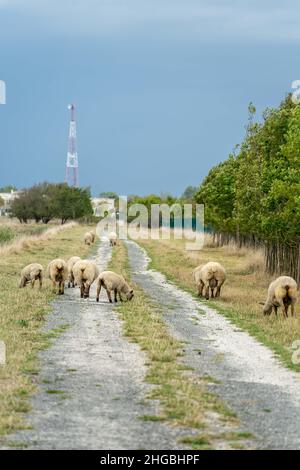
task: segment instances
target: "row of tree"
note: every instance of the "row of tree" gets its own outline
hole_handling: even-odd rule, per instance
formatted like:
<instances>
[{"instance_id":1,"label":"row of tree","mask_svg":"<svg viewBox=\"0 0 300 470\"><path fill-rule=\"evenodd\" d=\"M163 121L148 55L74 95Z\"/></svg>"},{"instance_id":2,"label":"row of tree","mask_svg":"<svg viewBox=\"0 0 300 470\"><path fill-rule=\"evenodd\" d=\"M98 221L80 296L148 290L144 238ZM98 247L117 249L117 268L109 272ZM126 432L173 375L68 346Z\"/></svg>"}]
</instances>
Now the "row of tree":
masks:
<instances>
[{"instance_id":1,"label":"row of tree","mask_svg":"<svg viewBox=\"0 0 300 470\"><path fill-rule=\"evenodd\" d=\"M234 239L238 244L261 245L265 247L267 271L271 273L288 273L300 281L300 107L294 104L289 94L277 109L265 109L262 122L254 122L255 109L251 103L249 107L249 119L245 138L235 154L231 154L227 160L212 168L196 193L195 201L205 204L205 219L216 235L219 245Z\"/></svg>"},{"instance_id":2,"label":"row of tree","mask_svg":"<svg viewBox=\"0 0 300 470\"><path fill-rule=\"evenodd\" d=\"M51 184L46 182L34 186L28 189L23 190L20 196L13 201L11 207L11 216L16 217L25 224L28 220L33 220L47 224L50 220L59 218L62 224L71 219L78 219L84 217L90 217L93 213L90 197L90 191L86 188L78 188L70 187L66 184Z\"/></svg>"}]
</instances>

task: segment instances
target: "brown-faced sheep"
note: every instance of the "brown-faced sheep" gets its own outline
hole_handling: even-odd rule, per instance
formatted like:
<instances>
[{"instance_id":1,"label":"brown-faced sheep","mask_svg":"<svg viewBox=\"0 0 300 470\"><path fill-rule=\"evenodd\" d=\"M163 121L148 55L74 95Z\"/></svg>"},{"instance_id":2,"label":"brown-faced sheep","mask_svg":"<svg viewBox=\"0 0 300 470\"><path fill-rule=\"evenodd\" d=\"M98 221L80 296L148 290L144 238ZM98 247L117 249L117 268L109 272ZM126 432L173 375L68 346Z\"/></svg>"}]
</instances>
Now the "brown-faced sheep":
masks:
<instances>
[{"instance_id":1,"label":"brown-faced sheep","mask_svg":"<svg viewBox=\"0 0 300 470\"><path fill-rule=\"evenodd\" d=\"M75 287L75 283L73 271L73 268L76 262L80 260L81 258L77 256L74 256L70 258L67 263L68 271L68 288L73 287L73 288Z\"/></svg>"},{"instance_id":2,"label":"brown-faced sheep","mask_svg":"<svg viewBox=\"0 0 300 470\"><path fill-rule=\"evenodd\" d=\"M90 232L86 232L84 236L84 244L87 245L91 245L93 242L93 238Z\"/></svg>"},{"instance_id":3,"label":"brown-faced sheep","mask_svg":"<svg viewBox=\"0 0 300 470\"><path fill-rule=\"evenodd\" d=\"M128 284L122 275L117 274L111 271L103 271L99 276L97 282L97 293L96 300L98 303L101 290L101 287L104 287L107 293L108 298L110 303L112 301L111 292L114 291L114 301L117 302L117 294L119 294L120 301L123 301L122 297L122 293L126 295L127 300L131 300L134 295L133 290Z\"/></svg>"},{"instance_id":4,"label":"brown-faced sheep","mask_svg":"<svg viewBox=\"0 0 300 470\"><path fill-rule=\"evenodd\" d=\"M260 304L264 305L263 311L264 315L271 315L273 307L276 315L277 315L278 306L282 308L284 318L288 318L288 309L291 305L291 313L294 317L294 312L295 306L297 299L297 284L295 280L291 277L287 276L280 276L269 285L268 291L267 298L266 302L260 302Z\"/></svg>"},{"instance_id":5,"label":"brown-faced sheep","mask_svg":"<svg viewBox=\"0 0 300 470\"><path fill-rule=\"evenodd\" d=\"M49 279L52 281L53 289L55 293L56 291L56 287L58 284L58 294L60 295L64 294L64 284L67 279L68 275L68 270L66 262L62 259L58 258L59 259L55 259L49 263L47 270Z\"/></svg>"},{"instance_id":6,"label":"brown-faced sheep","mask_svg":"<svg viewBox=\"0 0 300 470\"><path fill-rule=\"evenodd\" d=\"M226 274L225 270L222 265L217 262L209 262L202 266L198 266L193 272L194 278L198 291L198 295L202 297L203 289L205 289L205 297L207 301L209 298L209 289L211 292L211 296L212 298L221 296L220 295L221 288L224 283L226 279Z\"/></svg>"},{"instance_id":7,"label":"brown-faced sheep","mask_svg":"<svg viewBox=\"0 0 300 470\"><path fill-rule=\"evenodd\" d=\"M19 287L23 288L27 285L25 284L31 283L31 287L33 288L36 280L39 280L39 286L40 290L42 287L43 273L43 266L37 263L32 263L23 268L21 272L21 277Z\"/></svg>"},{"instance_id":8,"label":"brown-faced sheep","mask_svg":"<svg viewBox=\"0 0 300 470\"><path fill-rule=\"evenodd\" d=\"M78 260L73 267L73 271L75 282L80 288L81 298L88 298L91 285L95 281L99 274L99 269L95 262L88 260Z\"/></svg>"},{"instance_id":9,"label":"brown-faced sheep","mask_svg":"<svg viewBox=\"0 0 300 470\"><path fill-rule=\"evenodd\" d=\"M112 246L116 246L117 242L117 234L115 232L111 232L109 235L109 239L111 247Z\"/></svg>"}]
</instances>

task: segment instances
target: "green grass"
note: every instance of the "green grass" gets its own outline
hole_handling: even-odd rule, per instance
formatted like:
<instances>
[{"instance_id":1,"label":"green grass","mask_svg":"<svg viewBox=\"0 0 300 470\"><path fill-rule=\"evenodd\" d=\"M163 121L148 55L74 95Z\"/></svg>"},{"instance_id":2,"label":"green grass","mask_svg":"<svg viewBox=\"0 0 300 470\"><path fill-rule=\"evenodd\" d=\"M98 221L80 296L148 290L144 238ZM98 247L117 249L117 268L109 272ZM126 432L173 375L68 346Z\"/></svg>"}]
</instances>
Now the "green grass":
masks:
<instances>
[{"instance_id":1,"label":"green grass","mask_svg":"<svg viewBox=\"0 0 300 470\"><path fill-rule=\"evenodd\" d=\"M28 397L35 389L32 375L38 375L39 367L37 356L38 351L48 346L51 336L41 331L45 319L50 309L49 305L54 296L51 288L50 281L45 280L43 289L39 291L35 286L34 290L29 287L22 289L18 288L19 277L21 269L26 265L32 262L40 262L45 269L50 260L59 257L67 259L71 256L76 255L85 256L88 252L88 248L81 242L87 227L81 226L77 226L58 233L55 237L48 240L38 240L29 244L27 248L17 253L10 254L1 258L0 263L0 339L6 343L7 361L5 366L0 366L0 436L24 427L24 421L23 412L28 411ZM52 333L53 337L65 330L66 326L62 325Z\"/></svg>"},{"instance_id":2,"label":"green grass","mask_svg":"<svg viewBox=\"0 0 300 470\"><path fill-rule=\"evenodd\" d=\"M135 296L132 301L119 304L118 311L123 321L123 332L128 339L137 343L146 355L147 372L145 380L154 386L148 398L158 400L161 405L158 416L146 415L140 417L144 420L159 421L163 420L175 425L181 426L190 429L197 429L202 432L190 442L191 448L201 449L205 446L212 445L218 436L210 434L206 424L206 413L213 410L220 420L220 430L223 424L233 428L237 423L235 416L224 404L206 389L207 380L195 375L191 370L180 363L179 359L183 354L183 344L172 337L163 319L160 306L153 303L152 301L138 285L133 285ZM114 250L109 269L121 273L129 280L130 276L126 248L120 242Z\"/></svg>"}]
</instances>

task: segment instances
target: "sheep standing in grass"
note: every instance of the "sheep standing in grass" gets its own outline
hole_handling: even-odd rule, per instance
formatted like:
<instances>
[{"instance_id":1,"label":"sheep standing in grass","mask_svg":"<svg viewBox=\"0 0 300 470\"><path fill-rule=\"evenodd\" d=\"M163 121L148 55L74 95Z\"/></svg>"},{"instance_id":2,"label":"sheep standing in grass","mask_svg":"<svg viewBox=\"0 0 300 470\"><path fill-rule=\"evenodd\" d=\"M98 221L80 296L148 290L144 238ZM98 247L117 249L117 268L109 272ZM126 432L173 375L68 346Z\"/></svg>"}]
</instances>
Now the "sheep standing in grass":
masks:
<instances>
[{"instance_id":1,"label":"sheep standing in grass","mask_svg":"<svg viewBox=\"0 0 300 470\"><path fill-rule=\"evenodd\" d=\"M297 299L297 285L296 281L292 278L288 276L280 276L269 285L267 298L266 302L259 302L264 305L263 311L264 315L271 315L273 307L276 315L277 315L278 306L282 308L284 318L288 318L288 309L291 305L291 313L294 317L294 312L295 306Z\"/></svg>"},{"instance_id":2,"label":"sheep standing in grass","mask_svg":"<svg viewBox=\"0 0 300 470\"><path fill-rule=\"evenodd\" d=\"M111 232L109 235L109 239L111 247L112 246L116 246L117 242L117 234L115 232Z\"/></svg>"},{"instance_id":3,"label":"sheep standing in grass","mask_svg":"<svg viewBox=\"0 0 300 470\"><path fill-rule=\"evenodd\" d=\"M209 262L202 266L198 266L193 273L195 282L198 290L198 295L202 297L203 290L204 288L205 297L207 301L209 298L209 291L211 291L211 296L212 298L221 296L220 295L221 288L224 283L226 279L226 274L225 270L221 264L216 262Z\"/></svg>"},{"instance_id":4,"label":"sheep standing in grass","mask_svg":"<svg viewBox=\"0 0 300 470\"><path fill-rule=\"evenodd\" d=\"M80 288L81 298L88 298L91 285L95 281L99 274L99 270L95 262L88 260L78 260L73 267L73 271L75 282Z\"/></svg>"},{"instance_id":5,"label":"sheep standing in grass","mask_svg":"<svg viewBox=\"0 0 300 470\"><path fill-rule=\"evenodd\" d=\"M39 286L40 290L42 287L43 273L43 266L37 263L32 263L23 268L21 272L21 277L19 287L23 288L27 285L25 284L31 283L31 287L33 288L36 280L39 280Z\"/></svg>"},{"instance_id":6,"label":"sheep standing in grass","mask_svg":"<svg viewBox=\"0 0 300 470\"><path fill-rule=\"evenodd\" d=\"M93 242L93 238L90 232L86 232L84 236L84 241L85 245L91 245Z\"/></svg>"},{"instance_id":7,"label":"sheep standing in grass","mask_svg":"<svg viewBox=\"0 0 300 470\"><path fill-rule=\"evenodd\" d=\"M73 268L76 262L80 260L81 258L77 256L74 256L70 258L67 263L68 271L68 288L73 287L73 288L75 287L75 283L73 271Z\"/></svg>"},{"instance_id":8,"label":"sheep standing in grass","mask_svg":"<svg viewBox=\"0 0 300 470\"><path fill-rule=\"evenodd\" d=\"M49 263L47 270L49 279L52 281L53 287L54 292L56 292L56 287L58 284L58 294L60 295L64 294L64 284L67 279L68 275L68 270L66 262L62 259L58 258L59 259L55 259Z\"/></svg>"},{"instance_id":9,"label":"sheep standing in grass","mask_svg":"<svg viewBox=\"0 0 300 470\"><path fill-rule=\"evenodd\" d=\"M127 300L131 300L134 295L133 290L128 284L122 275L117 274L111 271L103 271L99 276L97 282L97 293L96 300L98 303L101 290L101 287L104 287L107 293L108 298L110 303L112 301L111 292L114 292L114 301L117 302L117 293L119 296L120 301L123 301L122 297L122 293L126 296Z\"/></svg>"}]
</instances>

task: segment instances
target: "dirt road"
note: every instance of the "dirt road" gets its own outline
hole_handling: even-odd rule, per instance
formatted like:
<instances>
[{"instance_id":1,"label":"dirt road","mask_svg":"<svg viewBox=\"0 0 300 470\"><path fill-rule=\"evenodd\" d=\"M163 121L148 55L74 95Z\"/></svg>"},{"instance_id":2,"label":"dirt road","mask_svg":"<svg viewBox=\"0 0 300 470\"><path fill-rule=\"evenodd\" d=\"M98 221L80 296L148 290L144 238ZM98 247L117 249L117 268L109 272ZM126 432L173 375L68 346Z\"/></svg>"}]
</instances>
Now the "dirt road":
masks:
<instances>
[{"instance_id":1,"label":"dirt road","mask_svg":"<svg viewBox=\"0 0 300 470\"><path fill-rule=\"evenodd\" d=\"M200 304L192 296L166 281L165 277L159 273L148 269L148 259L145 253L136 243L128 241L127 244L131 267L134 273L133 278L155 301L164 306L164 317L173 335L186 343L184 361L202 375L207 374L221 383L210 385L210 390L220 396L238 416L244 428L256 436L256 447L268 449L300 449L300 374L294 373L281 365L272 352L246 333L241 331L214 310L206 306L204 302Z\"/></svg>"},{"instance_id":2,"label":"dirt road","mask_svg":"<svg viewBox=\"0 0 300 470\"><path fill-rule=\"evenodd\" d=\"M7 438L12 446L33 449L174 449L184 446L178 444L177 440L183 433L162 423L141 420L142 415L156 414L157 403L149 401L142 403L150 387L143 381L145 373L144 357L136 345L127 341L122 335L122 326L114 307L107 302L106 294L102 293L99 304L95 302L95 286L93 286L90 299L86 300L80 299L78 289L67 289L65 296L57 299L53 304L53 312L47 317L47 331L63 330L54 341L51 347L41 353L41 371L38 377L38 391L31 400L32 410L26 417L27 422L32 426L32 430L20 431ZM103 241L97 253L96 260L101 269L105 268L112 252L108 244Z\"/></svg>"},{"instance_id":3,"label":"dirt road","mask_svg":"<svg viewBox=\"0 0 300 470\"><path fill-rule=\"evenodd\" d=\"M66 295L53 303L53 311L48 317L46 330L59 332L51 347L41 353L41 371L38 377L38 389L31 401L32 411L25 417L33 429L19 432L7 438L16 447L26 447L30 449L173 449L184 448L178 442L187 432L160 422L141 420L142 415L152 415L158 413L158 404L148 400L144 401L150 386L144 382L145 370L145 357L138 347L122 336L122 325L113 305L109 304L103 291L99 304L95 302L95 285L89 300L80 300L78 289L67 289ZM237 415L241 423L241 430L247 430L255 436L254 447L270 449L300 449L300 376L284 368L268 349L244 332L240 331L221 315L170 283L159 273L148 269L147 254L135 243L128 240L127 244L133 279L163 308L163 314L172 334L186 344L184 362L193 367L196 374L212 376L219 382L208 385L209 389L221 397ZM111 253L108 243L102 241L95 258L102 270L107 266Z\"/></svg>"}]
</instances>

